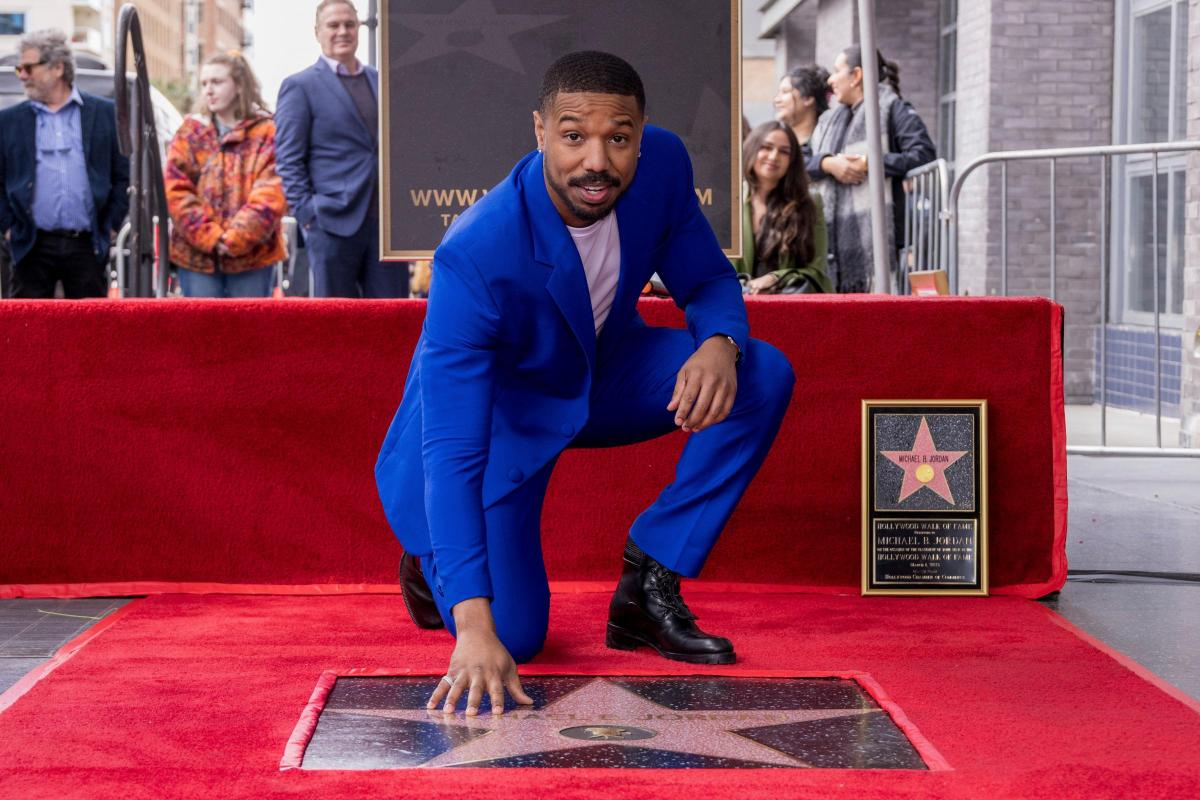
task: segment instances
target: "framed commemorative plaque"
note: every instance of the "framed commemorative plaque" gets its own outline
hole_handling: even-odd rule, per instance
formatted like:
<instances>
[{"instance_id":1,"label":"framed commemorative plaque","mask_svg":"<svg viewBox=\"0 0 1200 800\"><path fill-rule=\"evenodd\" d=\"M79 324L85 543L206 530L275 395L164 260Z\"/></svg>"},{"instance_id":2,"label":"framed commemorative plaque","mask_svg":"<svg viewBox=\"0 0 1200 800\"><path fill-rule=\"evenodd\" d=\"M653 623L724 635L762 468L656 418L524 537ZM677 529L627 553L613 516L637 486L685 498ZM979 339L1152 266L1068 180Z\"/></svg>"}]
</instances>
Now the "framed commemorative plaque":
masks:
<instances>
[{"instance_id":1,"label":"framed commemorative plaque","mask_svg":"<svg viewBox=\"0 0 1200 800\"><path fill-rule=\"evenodd\" d=\"M988 589L987 470L986 400L864 400L862 404L863 451L862 460L863 520L862 535L862 594L867 595L987 595Z\"/></svg>"}]
</instances>

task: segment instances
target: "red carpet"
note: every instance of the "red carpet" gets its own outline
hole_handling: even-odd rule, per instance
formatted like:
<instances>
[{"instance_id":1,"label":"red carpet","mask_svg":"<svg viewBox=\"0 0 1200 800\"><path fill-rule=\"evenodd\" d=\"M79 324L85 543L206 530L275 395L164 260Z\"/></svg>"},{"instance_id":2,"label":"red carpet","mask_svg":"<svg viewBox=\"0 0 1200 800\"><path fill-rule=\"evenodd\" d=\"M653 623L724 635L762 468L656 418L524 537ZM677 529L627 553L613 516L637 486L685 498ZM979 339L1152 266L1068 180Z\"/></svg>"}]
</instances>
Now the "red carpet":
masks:
<instances>
[{"instance_id":1,"label":"red carpet","mask_svg":"<svg viewBox=\"0 0 1200 800\"><path fill-rule=\"evenodd\" d=\"M12 300L0 316L0 372L4 385L4 413L0 415L0 597L202 589L204 583L323 586L323 592L393 583L400 548L386 525L373 488L372 467L401 390L425 308L421 301L147 301L62 303ZM1036 598L1061 587L1065 577L1066 494L1059 306L1038 298L902 298L836 296L752 299L748 304L752 333L786 351L798 375L797 390L777 442L714 552L705 579L847 589L858 586L860 563L860 401L865 398L984 398L989 401L991 581L995 592ZM605 580L630 523L670 479L684 433L635 447L567 453L555 474L543 521L548 571L554 580ZM681 324L682 316L670 302L645 301L643 312L651 324Z\"/></svg>"},{"instance_id":2,"label":"red carpet","mask_svg":"<svg viewBox=\"0 0 1200 800\"><path fill-rule=\"evenodd\" d=\"M732 671L804 675L867 672L947 761L949 771L751 770L706 771L518 770L315 772L278 770L286 743L322 672L366 668L439 675L449 653L446 633L418 633L406 619L401 599L393 596L253 597L165 595L142 600L0 714L0 798L185 798L576 797L641 798L723 797L919 798L1192 798L1200 796L1200 714L1088 643L1039 605L1015 598L961 599L862 598L853 596L711 592L701 585L691 590L692 606L714 631L734 634L742 660ZM609 652L601 644L607 593L555 593L549 649L530 669L552 672L687 672L650 655Z\"/></svg>"}]
</instances>

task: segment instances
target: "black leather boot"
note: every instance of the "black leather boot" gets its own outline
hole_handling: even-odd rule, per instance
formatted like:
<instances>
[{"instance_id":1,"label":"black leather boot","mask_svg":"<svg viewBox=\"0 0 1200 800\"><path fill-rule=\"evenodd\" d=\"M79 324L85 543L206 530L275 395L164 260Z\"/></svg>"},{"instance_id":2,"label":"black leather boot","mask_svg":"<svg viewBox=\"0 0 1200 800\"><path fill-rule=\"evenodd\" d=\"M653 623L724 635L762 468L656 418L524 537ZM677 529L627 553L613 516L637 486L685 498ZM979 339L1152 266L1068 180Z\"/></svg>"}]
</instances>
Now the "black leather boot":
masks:
<instances>
[{"instance_id":1,"label":"black leather boot","mask_svg":"<svg viewBox=\"0 0 1200 800\"><path fill-rule=\"evenodd\" d=\"M643 552L632 540L628 540L625 548L622 573L611 603L605 644L611 649L632 650L648 645L666 659L703 664L733 664L736 659L733 646L729 639L710 635L700 630L695 623L696 617L688 608L680 594L680 576L665 567Z\"/></svg>"},{"instance_id":2,"label":"black leather boot","mask_svg":"<svg viewBox=\"0 0 1200 800\"><path fill-rule=\"evenodd\" d=\"M399 578L403 600L412 620L419 628L432 630L443 628L445 624L435 603L429 586L423 575L418 558L404 552L400 561Z\"/></svg>"}]
</instances>

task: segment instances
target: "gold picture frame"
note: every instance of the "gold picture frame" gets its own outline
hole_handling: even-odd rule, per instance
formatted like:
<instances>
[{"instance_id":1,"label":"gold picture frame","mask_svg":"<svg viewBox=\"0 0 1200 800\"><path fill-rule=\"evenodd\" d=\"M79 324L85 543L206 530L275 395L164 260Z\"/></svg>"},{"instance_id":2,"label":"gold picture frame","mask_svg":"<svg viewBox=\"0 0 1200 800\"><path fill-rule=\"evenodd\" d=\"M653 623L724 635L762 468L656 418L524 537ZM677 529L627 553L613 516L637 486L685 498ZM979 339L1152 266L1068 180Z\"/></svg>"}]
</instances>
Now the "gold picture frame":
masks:
<instances>
[{"instance_id":1,"label":"gold picture frame","mask_svg":"<svg viewBox=\"0 0 1200 800\"><path fill-rule=\"evenodd\" d=\"M984 596L989 593L988 475L987 400L862 400L862 525L861 592L865 595Z\"/></svg>"}]
</instances>

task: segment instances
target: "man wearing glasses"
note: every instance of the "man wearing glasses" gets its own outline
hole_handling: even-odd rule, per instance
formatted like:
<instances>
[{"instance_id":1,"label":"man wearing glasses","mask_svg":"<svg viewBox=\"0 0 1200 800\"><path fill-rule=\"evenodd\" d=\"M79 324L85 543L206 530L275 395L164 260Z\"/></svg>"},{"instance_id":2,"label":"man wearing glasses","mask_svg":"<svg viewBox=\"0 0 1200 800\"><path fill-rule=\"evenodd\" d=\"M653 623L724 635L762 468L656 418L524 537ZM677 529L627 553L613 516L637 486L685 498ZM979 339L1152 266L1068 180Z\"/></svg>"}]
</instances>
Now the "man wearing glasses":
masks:
<instances>
[{"instance_id":1,"label":"man wearing glasses","mask_svg":"<svg viewBox=\"0 0 1200 800\"><path fill-rule=\"evenodd\" d=\"M129 161L118 149L114 104L109 100L79 91L74 85L75 63L64 32L49 30L31 33L20 39L17 72L29 100L0 112L0 174L5 184L0 196L0 230L9 241L13 260L13 298L54 298L59 281L66 298L104 297L106 293L105 266L112 234L121 225L128 210Z\"/></svg>"}]
</instances>

